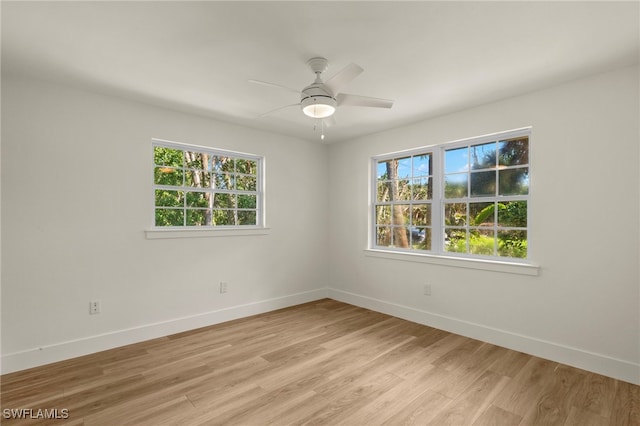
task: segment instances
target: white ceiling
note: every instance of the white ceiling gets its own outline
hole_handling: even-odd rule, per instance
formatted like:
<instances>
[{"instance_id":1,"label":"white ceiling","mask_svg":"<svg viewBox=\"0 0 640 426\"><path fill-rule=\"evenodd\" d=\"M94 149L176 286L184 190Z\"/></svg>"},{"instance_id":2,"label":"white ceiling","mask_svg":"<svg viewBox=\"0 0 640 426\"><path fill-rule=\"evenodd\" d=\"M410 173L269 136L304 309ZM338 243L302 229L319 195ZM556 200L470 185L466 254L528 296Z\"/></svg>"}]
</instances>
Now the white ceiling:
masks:
<instances>
[{"instance_id":1,"label":"white ceiling","mask_svg":"<svg viewBox=\"0 0 640 426\"><path fill-rule=\"evenodd\" d=\"M353 61L366 71L350 83L343 92L396 100L391 110L343 106L335 113L336 125L326 130L326 143L337 142L553 85L595 73L639 62L639 2L361 2L12 2L2 1L2 73L26 74L283 134L319 142L319 132L313 129L315 123L294 106L260 118L259 114L300 100L295 93L248 83L253 78L301 89L315 79L305 62L313 56L325 56L330 62L326 78Z\"/></svg>"}]
</instances>

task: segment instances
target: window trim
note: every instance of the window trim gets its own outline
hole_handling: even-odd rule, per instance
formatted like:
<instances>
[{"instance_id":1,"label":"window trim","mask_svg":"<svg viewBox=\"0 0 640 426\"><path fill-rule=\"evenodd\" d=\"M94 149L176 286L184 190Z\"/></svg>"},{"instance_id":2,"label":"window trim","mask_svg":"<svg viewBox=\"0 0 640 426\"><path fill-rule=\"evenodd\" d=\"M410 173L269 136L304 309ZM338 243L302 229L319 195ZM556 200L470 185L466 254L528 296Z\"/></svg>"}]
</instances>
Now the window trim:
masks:
<instances>
[{"instance_id":1,"label":"window trim","mask_svg":"<svg viewBox=\"0 0 640 426\"><path fill-rule=\"evenodd\" d=\"M161 227L144 230L146 239L165 239L188 238L224 237L234 237L249 236L266 235L270 234L270 228L260 228L246 226L247 229L238 227L224 227L224 229L209 228L199 229L189 228L181 229L177 227L172 227L169 229L163 229Z\"/></svg>"},{"instance_id":2,"label":"window trim","mask_svg":"<svg viewBox=\"0 0 640 426\"><path fill-rule=\"evenodd\" d=\"M151 142L151 175L153 176L155 167L154 152L154 147L172 148L185 151L198 151L206 153L256 161L257 165L256 178L256 225L229 225L207 226L155 226L155 196L152 197L152 204L150 221L151 225L145 232L145 238L150 239L184 238L203 237L241 236L254 235L264 235L269 233L269 228L266 227L265 204L265 157L258 155L230 150L153 138ZM157 186L152 179L152 193L154 194Z\"/></svg>"},{"instance_id":3,"label":"window trim","mask_svg":"<svg viewBox=\"0 0 640 426\"><path fill-rule=\"evenodd\" d=\"M451 267L515 274L521 275L538 276L540 271L540 266L533 263L523 263L482 258L482 259L477 258L437 255L429 253L421 253L405 251L395 251L369 248L364 250L364 254L368 257L420 263Z\"/></svg>"},{"instance_id":4,"label":"window trim","mask_svg":"<svg viewBox=\"0 0 640 426\"><path fill-rule=\"evenodd\" d=\"M446 150L472 145L476 145L525 136L529 139L529 157L527 165L531 171L531 149L532 127L528 126L511 130L482 135L382 154L371 157L370 166L370 174L368 242L365 252L367 256L432 263L436 264L506 272L523 273L527 275L537 275L539 268L532 260L531 239L531 218L532 182L530 178L527 198L527 258L514 258L495 256L485 256L466 253L447 252L441 243L444 232L443 213L446 200L444 196L444 154ZM429 153L433 156L433 170L431 171L433 186L431 229L432 233L432 246L430 251L424 251L408 248L401 248L381 246L376 245L376 229L377 165L380 161ZM497 195L493 198L508 200L514 197Z\"/></svg>"}]
</instances>

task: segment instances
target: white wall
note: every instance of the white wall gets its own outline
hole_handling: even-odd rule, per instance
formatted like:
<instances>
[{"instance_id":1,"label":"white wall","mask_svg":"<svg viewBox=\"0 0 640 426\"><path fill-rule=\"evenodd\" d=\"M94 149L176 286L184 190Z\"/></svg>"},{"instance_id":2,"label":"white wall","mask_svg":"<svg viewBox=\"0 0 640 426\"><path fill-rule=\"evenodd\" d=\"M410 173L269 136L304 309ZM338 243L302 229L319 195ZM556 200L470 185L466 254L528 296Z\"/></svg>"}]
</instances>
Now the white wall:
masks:
<instances>
[{"instance_id":1,"label":"white wall","mask_svg":"<svg viewBox=\"0 0 640 426\"><path fill-rule=\"evenodd\" d=\"M640 383L639 201L639 144L638 69L634 67L612 72L359 139L330 147L331 297L407 318L633 382ZM531 141L532 187L530 221L530 248L534 261L541 266L539 277L384 259L366 256L370 156L533 125ZM432 284L432 296L422 296L424 282Z\"/></svg>"},{"instance_id":2,"label":"white wall","mask_svg":"<svg viewBox=\"0 0 640 426\"><path fill-rule=\"evenodd\" d=\"M15 370L153 337L324 297L327 285L328 199L327 146L244 128L238 126L34 80L2 76L2 343L4 373ZM268 235L233 237L147 240L143 231L151 226L153 198L151 141L153 137L262 155L266 158L266 204ZM100 299L103 313L91 316L87 313L89 300ZM219 281L228 281L228 294L219 294Z\"/></svg>"}]
</instances>

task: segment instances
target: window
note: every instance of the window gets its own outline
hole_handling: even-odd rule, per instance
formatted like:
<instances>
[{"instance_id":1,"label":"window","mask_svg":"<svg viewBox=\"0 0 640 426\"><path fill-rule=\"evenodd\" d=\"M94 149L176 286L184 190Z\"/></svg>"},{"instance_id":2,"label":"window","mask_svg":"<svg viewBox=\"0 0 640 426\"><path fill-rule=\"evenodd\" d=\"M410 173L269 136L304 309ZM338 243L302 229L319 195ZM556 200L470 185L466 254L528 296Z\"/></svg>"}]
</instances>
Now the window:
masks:
<instances>
[{"instance_id":1,"label":"window","mask_svg":"<svg viewBox=\"0 0 640 426\"><path fill-rule=\"evenodd\" d=\"M377 199L375 204L376 246L389 247L409 248L419 250L431 250L432 234L431 230L432 218L433 186L431 173L433 156L431 152L426 152L412 155L376 161L376 185Z\"/></svg>"},{"instance_id":2,"label":"window","mask_svg":"<svg viewBox=\"0 0 640 426\"><path fill-rule=\"evenodd\" d=\"M528 258L529 160L529 129L525 129L376 157L373 160L375 199L372 203L372 248L452 256L522 261Z\"/></svg>"},{"instance_id":3,"label":"window","mask_svg":"<svg viewBox=\"0 0 640 426\"><path fill-rule=\"evenodd\" d=\"M216 227L254 227L263 226L262 213L263 198L262 183L262 158L252 155L154 140L153 145L154 171L154 227L159 228Z\"/></svg>"}]
</instances>

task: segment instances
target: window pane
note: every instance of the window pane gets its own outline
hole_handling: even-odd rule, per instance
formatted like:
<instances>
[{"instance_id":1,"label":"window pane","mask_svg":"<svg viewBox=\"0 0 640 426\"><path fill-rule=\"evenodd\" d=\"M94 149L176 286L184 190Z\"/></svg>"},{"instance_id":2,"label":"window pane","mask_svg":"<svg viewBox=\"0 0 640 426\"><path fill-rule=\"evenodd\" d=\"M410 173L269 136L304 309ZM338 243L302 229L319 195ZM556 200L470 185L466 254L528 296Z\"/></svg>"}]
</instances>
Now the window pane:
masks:
<instances>
[{"instance_id":1,"label":"window pane","mask_svg":"<svg viewBox=\"0 0 640 426\"><path fill-rule=\"evenodd\" d=\"M385 161L383 162L378 162L376 168L376 174L377 180L381 180L381 179L385 180L389 179L388 173L387 172L389 167L387 163L389 162Z\"/></svg>"},{"instance_id":2,"label":"window pane","mask_svg":"<svg viewBox=\"0 0 640 426\"><path fill-rule=\"evenodd\" d=\"M493 229L475 229L470 231L469 236L469 252L472 254L485 255L494 256L495 234Z\"/></svg>"},{"instance_id":3,"label":"window pane","mask_svg":"<svg viewBox=\"0 0 640 426\"><path fill-rule=\"evenodd\" d=\"M376 229L376 245L378 246L387 247L391 246L391 227L387 226L377 226Z\"/></svg>"},{"instance_id":4,"label":"window pane","mask_svg":"<svg viewBox=\"0 0 640 426\"><path fill-rule=\"evenodd\" d=\"M391 206L386 205L384 206L376 206L376 224L391 224Z\"/></svg>"},{"instance_id":5,"label":"window pane","mask_svg":"<svg viewBox=\"0 0 640 426\"><path fill-rule=\"evenodd\" d=\"M454 173L461 172L469 170L469 164L468 147L464 147L462 148L454 149L445 151L445 173Z\"/></svg>"},{"instance_id":6,"label":"window pane","mask_svg":"<svg viewBox=\"0 0 640 426\"><path fill-rule=\"evenodd\" d=\"M175 191L155 190L155 206L175 207L179 207L183 206L184 194L182 191Z\"/></svg>"},{"instance_id":7,"label":"window pane","mask_svg":"<svg viewBox=\"0 0 640 426\"><path fill-rule=\"evenodd\" d=\"M428 250L426 242L427 242L427 228L423 227L409 227L410 235L410 240L411 248L423 250Z\"/></svg>"},{"instance_id":8,"label":"window pane","mask_svg":"<svg viewBox=\"0 0 640 426\"><path fill-rule=\"evenodd\" d=\"M235 189L235 176L231 174L227 173L219 173L213 175L214 181L214 188L231 190Z\"/></svg>"},{"instance_id":9,"label":"window pane","mask_svg":"<svg viewBox=\"0 0 640 426\"><path fill-rule=\"evenodd\" d=\"M213 225L235 225L235 214L234 210L229 210L217 209L213 211Z\"/></svg>"},{"instance_id":10,"label":"window pane","mask_svg":"<svg viewBox=\"0 0 640 426\"><path fill-rule=\"evenodd\" d=\"M218 155L212 157L212 170L217 173L226 172L235 172L235 162L233 158L225 156L216 156Z\"/></svg>"},{"instance_id":11,"label":"window pane","mask_svg":"<svg viewBox=\"0 0 640 426\"><path fill-rule=\"evenodd\" d=\"M445 235L444 250L447 252L454 252L465 253L467 252L466 239L466 231L463 229L445 228Z\"/></svg>"},{"instance_id":12,"label":"window pane","mask_svg":"<svg viewBox=\"0 0 640 426\"><path fill-rule=\"evenodd\" d=\"M511 201L513 202L499 203L498 220L498 226L503 227L527 227L527 201Z\"/></svg>"},{"instance_id":13,"label":"window pane","mask_svg":"<svg viewBox=\"0 0 640 426\"><path fill-rule=\"evenodd\" d=\"M169 167L156 167L154 171L154 183L159 185L182 186L183 184L183 170Z\"/></svg>"},{"instance_id":14,"label":"window pane","mask_svg":"<svg viewBox=\"0 0 640 426\"><path fill-rule=\"evenodd\" d=\"M412 233L411 248L419 250L431 250L431 246L432 236L431 228L413 228Z\"/></svg>"},{"instance_id":15,"label":"window pane","mask_svg":"<svg viewBox=\"0 0 640 426\"><path fill-rule=\"evenodd\" d=\"M255 211L238 211L238 225L256 225L257 223L257 212Z\"/></svg>"},{"instance_id":16,"label":"window pane","mask_svg":"<svg viewBox=\"0 0 640 426\"><path fill-rule=\"evenodd\" d=\"M209 156L210 155L198 152L190 151L186 151L184 152L186 168L200 170L205 170Z\"/></svg>"},{"instance_id":17,"label":"window pane","mask_svg":"<svg viewBox=\"0 0 640 426\"><path fill-rule=\"evenodd\" d=\"M475 170L491 168L495 168L496 164L496 142L491 143L478 145L474 145L470 147L471 169Z\"/></svg>"},{"instance_id":18,"label":"window pane","mask_svg":"<svg viewBox=\"0 0 640 426\"><path fill-rule=\"evenodd\" d=\"M411 194L412 196L411 190L410 181L406 179L401 180L392 182L392 185L396 184L397 192L393 192L393 186L391 194L392 200L411 200Z\"/></svg>"},{"instance_id":19,"label":"window pane","mask_svg":"<svg viewBox=\"0 0 640 426\"><path fill-rule=\"evenodd\" d=\"M529 160L528 156L529 152L528 136L522 137L499 142L498 146L499 154L499 164L502 166L511 166L528 164Z\"/></svg>"},{"instance_id":20,"label":"window pane","mask_svg":"<svg viewBox=\"0 0 640 426\"><path fill-rule=\"evenodd\" d=\"M412 196L413 200L425 200L432 199L432 186L431 184L432 178L427 178L423 178L413 179L412 192Z\"/></svg>"},{"instance_id":21,"label":"window pane","mask_svg":"<svg viewBox=\"0 0 640 426\"><path fill-rule=\"evenodd\" d=\"M212 194L201 192L186 192L186 203L187 207L209 207L209 200Z\"/></svg>"},{"instance_id":22,"label":"window pane","mask_svg":"<svg viewBox=\"0 0 640 426\"><path fill-rule=\"evenodd\" d=\"M412 172L412 168L411 157L406 157L408 158L404 158L396 160L398 165L397 170L397 178L401 179L410 177Z\"/></svg>"},{"instance_id":23,"label":"window pane","mask_svg":"<svg viewBox=\"0 0 640 426\"><path fill-rule=\"evenodd\" d=\"M211 224L211 215L210 210L195 210L187 209L186 214L186 222L187 226L203 226Z\"/></svg>"},{"instance_id":24,"label":"window pane","mask_svg":"<svg viewBox=\"0 0 640 426\"><path fill-rule=\"evenodd\" d=\"M160 165L176 167L183 167L183 151L175 149L156 146L154 148L154 162L156 165Z\"/></svg>"},{"instance_id":25,"label":"window pane","mask_svg":"<svg viewBox=\"0 0 640 426\"><path fill-rule=\"evenodd\" d=\"M474 226L493 226L495 222L495 203L491 202L487 203L469 203L469 208L470 224Z\"/></svg>"},{"instance_id":26,"label":"window pane","mask_svg":"<svg viewBox=\"0 0 640 426\"><path fill-rule=\"evenodd\" d=\"M244 191L256 191L257 185L257 178L254 176L245 176L241 175L236 177L236 189Z\"/></svg>"},{"instance_id":27,"label":"window pane","mask_svg":"<svg viewBox=\"0 0 640 426\"><path fill-rule=\"evenodd\" d=\"M251 175L257 175L257 162L253 160L241 159L236 159L236 171L239 173Z\"/></svg>"},{"instance_id":28,"label":"window pane","mask_svg":"<svg viewBox=\"0 0 640 426\"><path fill-rule=\"evenodd\" d=\"M468 196L468 173L462 174L453 174L445 176L445 198L463 198Z\"/></svg>"},{"instance_id":29,"label":"window pane","mask_svg":"<svg viewBox=\"0 0 640 426\"><path fill-rule=\"evenodd\" d=\"M410 248L410 236L411 232L408 227L400 226L395 226L392 228L393 234L393 246L400 248Z\"/></svg>"},{"instance_id":30,"label":"window pane","mask_svg":"<svg viewBox=\"0 0 640 426\"><path fill-rule=\"evenodd\" d=\"M386 161L385 163L386 172L381 176L388 180L388 198L390 201L401 200L411 200L411 192L410 181L408 178L411 172L411 156L403 159L395 159ZM383 191L377 195L380 197L386 197L384 189L379 187ZM380 175L380 171L377 173Z\"/></svg>"},{"instance_id":31,"label":"window pane","mask_svg":"<svg viewBox=\"0 0 640 426\"><path fill-rule=\"evenodd\" d=\"M413 156L413 177L427 176L431 175L431 154L423 154L425 155Z\"/></svg>"},{"instance_id":32,"label":"window pane","mask_svg":"<svg viewBox=\"0 0 640 426\"><path fill-rule=\"evenodd\" d=\"M521 168L502 170L499 171L499 195L524 195L528 194L529 188L529 169L526 167Z\"/></svg>"},{"instance_id":33,"label":"window pane","mask_svg":"<svg viewBox=\"0 0 640 426\"><path fill-rule=\"evenodd\" d=\"M470 187L471 197L494 196L496 193L496 170L490 171L482 171L484 172L471 173L470 178Z\"/></svg>"},{"instance_id":34,"label":"window pane","mask_svg":"<svg viewBox=\"0 0 640 426\"><path fill-rule=\"evenodd\" d=\"M216 193L215 196L213 206L215 208L236 208L235 201L235 195L231 194L223 193Z\"/></svg>"},{"instance_id":35,"label":"window pane","mask_svg":"<svg viewBox=\"0 0 640 426\"><path fill-rule=\"evenodd\" d=\"M527 232L523 230L513 230L509 231L498 231L498 256L517 258L526 258L527 254Z\"/></svg>"},{"instance_id":36,"label":"window pane","mask_svg":"<svg viewBox=\"0 0 640 426\"><path fill-rule=\"evenodd\" d=\"M444 220L445 225L450 226L465 226L467 223L467 207L466 203L446 203L444 210L445 215Z\"/></svg>"},{"instance_id":37,"label":"window pane","mask_svg":"<svg viewBox=\"0 0 640 426\"><path fill-rule=\"evenodd\" d=\"M155 209L155 226L184 226L184 213L182 209Z\"/></svg>"},{"instance_id":38,"label":"window pane","mask_svg":"<svg viewBox=\"0 0 640 426\"><path fill-rule=\"evenodd\" d=\"M254 195L245 195L241 194L237 196L238 202L238 208L245 209L255 209L257 205L257 197Z\"/></svg>"},{"instance_id":39,"label":"window pane","mask_svg":"<svg viewBox=\"0 0 640 426\"><path fill-rule=\"evenodd\" d=\"M185 173L185 185L190 187L205 188L210 187L210 180L211 176L210 173L202 170L186 170Z\"/></svg>"},{"instance_id":40,"label":"window pane","mask_svg":"<svg viewBox=\"0 0 640 426\"><path fill-rule=\"evenodd\" d=\"M377 183L377 201L381 202L385 202L390 201L391 195L391 182L389 181L382 181Z\"/></svg>"},{"instance_id":41,"label":"window pane","mask_svg":"<svg viewBox=\"0 0 640 426\"><path fill-rule=\"evenodd\" d=\"M392 206L392 221L394 225L404 225L409 224L409 219L410 205L406 204L397 204Z\"/></svg>"},{"instance_id":42,"label":"window pane","mask_svg":"<svg viewBox=\"0 0 640 426\"><path fill-rule=\"evenodd\" d=\"M431 204L425 204L423 205L413 205L412 212L412 225L420 227L423 226L431 226Z\"/></svg>"}]
</instances>

